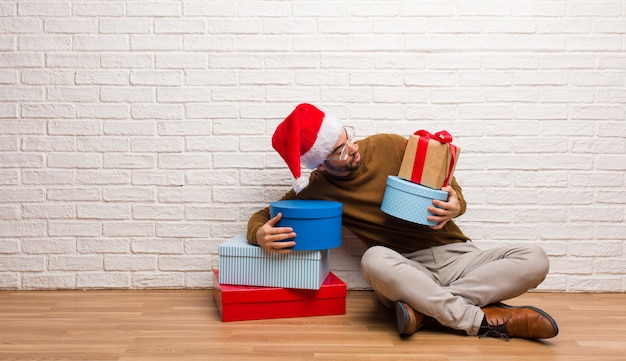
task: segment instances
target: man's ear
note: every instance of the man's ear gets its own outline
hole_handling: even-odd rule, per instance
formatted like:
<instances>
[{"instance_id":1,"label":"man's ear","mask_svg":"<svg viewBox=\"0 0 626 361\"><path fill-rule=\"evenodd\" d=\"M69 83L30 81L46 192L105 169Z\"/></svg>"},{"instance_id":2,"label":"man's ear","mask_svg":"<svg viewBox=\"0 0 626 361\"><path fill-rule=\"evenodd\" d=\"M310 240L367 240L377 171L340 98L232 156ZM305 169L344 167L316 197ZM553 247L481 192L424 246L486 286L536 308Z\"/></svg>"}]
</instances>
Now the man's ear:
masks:
<instances>
[{"instance_id":1,"label":"man's ear","mask_svg":"<svg viewBox=\"0 0 626 361\"><path fill-rule=\"evenodd\" d=\"M324 163L322 163L315 168L322 171L325 171L327 169Z\"/></svg>"}]
</instances>

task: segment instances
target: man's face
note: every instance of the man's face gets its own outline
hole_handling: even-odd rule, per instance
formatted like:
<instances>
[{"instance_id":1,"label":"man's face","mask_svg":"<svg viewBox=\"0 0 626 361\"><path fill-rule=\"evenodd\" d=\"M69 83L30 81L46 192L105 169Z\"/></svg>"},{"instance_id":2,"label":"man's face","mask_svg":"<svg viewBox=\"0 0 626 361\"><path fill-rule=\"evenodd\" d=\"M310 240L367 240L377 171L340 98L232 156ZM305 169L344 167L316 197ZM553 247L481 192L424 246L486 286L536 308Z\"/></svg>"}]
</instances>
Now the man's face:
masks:
<instances>
[{"instance_id":1,"label":"man's face","mask_svg":"<svg viewBox=\"0 0 626 361\"><path fill-rule=\"evenodd\" d=\"M353 171L359 168L361 164L361 156L359 152L358 145L353 142L352 136L346 128L340 136L332 151L324 162L320 168L323 170L328 170L340 173ZM341 156L343 153L345 159Z\"/></svg>"}]
</instances>

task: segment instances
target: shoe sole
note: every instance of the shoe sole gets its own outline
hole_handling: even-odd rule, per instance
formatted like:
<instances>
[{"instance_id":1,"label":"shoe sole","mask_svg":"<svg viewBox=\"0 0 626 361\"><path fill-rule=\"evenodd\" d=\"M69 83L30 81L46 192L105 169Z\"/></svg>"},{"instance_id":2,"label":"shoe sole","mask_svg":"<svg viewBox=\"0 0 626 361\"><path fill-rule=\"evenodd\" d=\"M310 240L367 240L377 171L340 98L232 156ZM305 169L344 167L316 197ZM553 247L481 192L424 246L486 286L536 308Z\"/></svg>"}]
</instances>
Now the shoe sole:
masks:
<instances>
[{"instance_id":1,"label":"shoe sole","mask_svg":"<svg viewBox=\"0 0 626 361\"><path fill-rule=\"evenodd\" d=\"M544 311L536 307L530 306L511 306L500 302L495 304L496 305L503 308L512 309L519 309L523 308L530 309L537 312L548 319L552 325L555 331L554 336L551 337L553 337L557 336L559 332L558 326L555 320L548 314Z\"/></svg>"},{"instance_id":2,"label":"shoe sole","mask_svg":"<svg viewBox=\"0 0 626 361\"><path fill-rule=\"evenodd\" d=\"M401 330L400 325L402 323L399 321L410 320L410 317L407 309L405 304L399 301L395 303L396 320L399 334L402 336L408 335L406 332L409 322L401 322L405 324L404 326Z\"/></svg>"},{"instance_id":3,"label":"shoe sole","mask_svg":"<svg viewBox=\"0 0 626 361\"><path fill-rule=\"evenodd\" d=\"M406 337L411 335L415 333L420 330L423 326L426 320L425 316L419 312L414 310L407 304L401 301L397 301L395 304L396 320L398 327L398 332L401 337ZM413 315L415 323L415 330L409 330L407 329L410 324L411 319L409 309L413 310ZM402 323L404 324L404 328L400 330L400 325ZM405 324L404 320L409 320Z\"/></svg>"}]
</instances>

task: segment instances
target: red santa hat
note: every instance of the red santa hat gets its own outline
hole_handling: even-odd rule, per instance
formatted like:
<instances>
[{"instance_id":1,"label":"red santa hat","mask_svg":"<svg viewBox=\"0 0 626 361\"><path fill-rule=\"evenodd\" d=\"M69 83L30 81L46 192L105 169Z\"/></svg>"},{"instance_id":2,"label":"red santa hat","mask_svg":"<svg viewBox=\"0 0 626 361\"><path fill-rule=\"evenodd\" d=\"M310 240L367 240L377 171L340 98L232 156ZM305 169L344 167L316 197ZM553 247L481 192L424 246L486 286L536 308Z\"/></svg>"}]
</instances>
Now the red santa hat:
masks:
<instances>
[{"instance_id":1,"label":"red santa hat","mask_svg":"<svg viewBox=\"0 0 626 361\"><path fill-rule=\"evenodd\" d=\"M292 113L279 124L272 138L272 146L286 162L295 179L293 186L294 190L298 193L308 186L308 177L301 177L301 164L310 169L314 169L324 161L332 151L343 130L343 126L340 120L333 116L329 116L311 104L304 103L297 106Z\"/></svg>"}]
</instances>

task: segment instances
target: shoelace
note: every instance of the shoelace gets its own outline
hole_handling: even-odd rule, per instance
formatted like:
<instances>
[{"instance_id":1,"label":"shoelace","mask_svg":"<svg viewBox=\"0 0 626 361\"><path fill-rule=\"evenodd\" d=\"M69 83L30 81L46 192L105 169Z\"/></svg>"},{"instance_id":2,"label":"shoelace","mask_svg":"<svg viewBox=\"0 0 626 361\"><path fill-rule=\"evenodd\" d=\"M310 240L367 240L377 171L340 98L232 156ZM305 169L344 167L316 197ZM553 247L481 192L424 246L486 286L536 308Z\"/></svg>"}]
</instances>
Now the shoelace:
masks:
<instances>
[{"instance_id":1,"label":"shoelace","mask_svg":"<svg viewBox=\"0 0 626 361\"><path fill-rule=\"evenodd\" d=\"M505 324L500 326L496 326L489 324L487 325L487 329L483 333L478 335L479 338L491 337L498 338L507 342L510 341L511 337L504 331L502 331L498 328L504 326L503 328L505 329L506 323Z\"/></svg>"}]
</instances>

